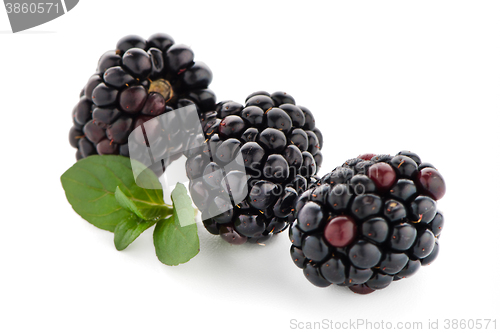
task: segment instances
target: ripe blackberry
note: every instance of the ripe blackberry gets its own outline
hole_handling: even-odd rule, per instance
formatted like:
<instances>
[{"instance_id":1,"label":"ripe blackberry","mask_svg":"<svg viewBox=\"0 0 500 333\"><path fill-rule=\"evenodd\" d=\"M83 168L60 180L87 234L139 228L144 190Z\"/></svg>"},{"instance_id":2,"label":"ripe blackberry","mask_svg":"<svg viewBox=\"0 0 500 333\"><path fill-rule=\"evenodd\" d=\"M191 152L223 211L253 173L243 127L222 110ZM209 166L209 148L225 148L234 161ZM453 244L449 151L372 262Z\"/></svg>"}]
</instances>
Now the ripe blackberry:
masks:
<instances>
[{"instance_id":1,"label":"ripe blackberry","mask_svg":"<svg viewBox=\"0 0 500 333\"><path fill-rule=\"evenodd\" d=\"M442 213L438 211L436 202L445 195L445 183L440 173L428 163L423 164L416 154L403 150L395 156L367 154L351 159L324 176L298 197L296 205L297 218L290 228L289 235L292 245L290 250L292 259L298 267L302 269L307 279L316 286L325 287L334 284L348 287L354 292L364 294L387 287L391 282L413 275L421 265L427 265L436 259L438 252L438 239L441 233L444 221Z\"/></svg>"},{"instance_id":2,"label":"ripe blackberry","mask_svg":"<svg viewBox=\"0 0 500 333\"><path fill-rule=\"evenodd\" d=\"M190 180L190 191L194 202L202 212L203 223L208 231L233 244L241 244L247 242L262 242L285 229L294 218L294 206L296 200L307 188L320 166L316 161L320 160L322 138L321 133L315 126L314 117L308 109L296 105L292 96L282 92L271 94L262 91L249 95L244 106L231 100L218 103L214 111L206 112L201 115L203 129L205 133L205 146L192 150L186 162L187 174Z\"/></svg>"},{"instance_id":3,"label":"ripe blackberry","mask_svg":"<svg viewBox=\"0 0 500 333\"><path fill-rule=\"evenodd\" d=\"M203 63L194 61L194 54L189 47L175 43L169 35L158 33L145 40L138 36L127 36L119 40L115 50L104 53L99 60L96 72L89 79L83 90L79 101L73 110L73 125L69 134L70 144L77 149L77 160L95 154L117 154L129 156L128 137L132 130L157 116L190 104L195 104L199 114L214 109L216 97L212 91L207 88L213 78L209 68ZM181 131L175 135L175 141L161 143L162 146L181 151L186 134ZM145 143L142 137L137 144L146 144L150 147L158 143L151 140ZM157 172L162 173L162 164L157 163L151 167ZM169 119L173 125L178 119Z\"/></svg>"}]
</instances>

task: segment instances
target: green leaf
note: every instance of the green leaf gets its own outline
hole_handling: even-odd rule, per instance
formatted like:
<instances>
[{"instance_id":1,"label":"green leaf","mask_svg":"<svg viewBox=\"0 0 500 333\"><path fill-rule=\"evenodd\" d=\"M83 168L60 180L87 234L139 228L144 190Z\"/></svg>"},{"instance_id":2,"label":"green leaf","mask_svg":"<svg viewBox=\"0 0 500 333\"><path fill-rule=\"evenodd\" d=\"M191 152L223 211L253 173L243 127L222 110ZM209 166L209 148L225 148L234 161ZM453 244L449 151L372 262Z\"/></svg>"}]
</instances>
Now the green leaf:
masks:
<instances>
[{"instance_id":1,"label":"green leaf","mask_svg":"<svg viewBox=\"0 0 500 333\"><path fill-rule=\"evenodd\" d=\"M183 227L180 226L176 213L168 218L158 222L155 228L153 236L156 253L159 260L166 265L174 266L180 264L185 263L198 254L199 250L199 240L197 230L197 225L193 224Z\"/></svg>"},{"instance_id":2,"label":"green leaf","mask_svg":"<svg viewBox=\"0 0 500 333\"><path fill-rule=\"evenodd\" d=\"M171 207L163 203L160 204L148 201L141 200L133 197L131 198L125 195L118 186L115 192L115 197L118 203L124 208L134 213L140 218L144 220L153 220L157 221L163 219L172 214L173 210Z\"/></svg>"},{"instance_id":3,"label":"green leaf","mask_svg":"<svg viewBox=\"0 0 500 333\"><path fill-rule=\"evenodd\" d=\"M174 206L175 212L181 226L184 227L195 223L195 219L194 210L192 206L192 202L190 197L188 196L187 191L184 185L178 182L175 188L171 194L171 198Z\"/></svg>"},{"instance_id":4,"label":"green leaf","mask_svg":"<svg viewBox=\"0 0 500 333\"><path fill-rule=\"evenodd\" d=\"M130 214L128 218L117 224L117 225L114 231L114 242L116 249L120 251L125 249L129 245L143 232L152 226L157 222L155 221L146 221L140 218L134 214Z\"/></svg>"},{"instance_id":5,"label":"green leaf","mask_svg":"<svg viewBox=\"0 0 500 333\"><path fill-rule=\"evenodd\" d=\"M93 155L81 160L76 163L61 176L61 181L67 198L75 211L83 218L97 227L112 232L118 224L129 217L130 212L122 207L115 198L115 191L118 186L126 196L152 203L163 204L163 194L160 183L154 173L144 166L140 175L141 184L148 184L151 189L145 189L138 186L135 181L130 159L122 156L108 155ZM134 165L140 165L138 161L133 161Z\"/></svg>"}]
</instances>

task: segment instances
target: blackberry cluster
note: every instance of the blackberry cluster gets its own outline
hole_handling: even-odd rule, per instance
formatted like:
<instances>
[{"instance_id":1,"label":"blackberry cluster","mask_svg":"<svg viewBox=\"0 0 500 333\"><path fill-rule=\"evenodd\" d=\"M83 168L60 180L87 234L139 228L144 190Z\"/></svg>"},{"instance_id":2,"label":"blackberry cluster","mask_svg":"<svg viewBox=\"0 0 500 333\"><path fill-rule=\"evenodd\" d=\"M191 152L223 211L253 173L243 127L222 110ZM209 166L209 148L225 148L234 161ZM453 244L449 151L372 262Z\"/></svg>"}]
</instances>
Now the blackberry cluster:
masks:
<instances>
[{"instance_id":1,"label":"blackberry cluster","mask_svg":"<svg viewBox=\"0 0 500 333\"><path fill-rule=\"evenodd\" d=\"M293 209L296 199L309 187L309 179L316 174L322 162L321 148L323 139L321 132L316 128L313 114L305 107L297 106L293 97L283 92L270 93L259 91L248 96L244 105L231 101L218 102L215 110L201 114L202 126L205 137L205 145L197 149L192 149L186 162L187 174L190 180L190 192L194 202L201 212L204 225L211 234L219 235L230 244L241 244L247 242L262 243L273 235L283 231L294 219Z\"/></svg>"},{"instance_id":2,"label":"blackberry cluster","mask_svg":"<svg viewBox=\"0 0 500 333\"><path fill-rule=\"evenodd\" d=\"M126 36L117 42L116 50L105 52L99 60L96 73L91 76L81 93L79 101L73 110L73 126L69 133L70 144L77 149L76 160L95 154L111 154L129 156L128 135L137 127L157 116L194 103L199 113L214 109L216 98L213 92L207 88L212 79L212 71L203 63L194 61L193 51L185 45L175 44L169 35L159 33L153 35L147 40L135 35ZM147 145L168 146L179 154L169 154L172 160L181 156L184 139L176 135L176 142L148 142ZM162 163L158 162L150 167L156 172L161 174L164 170Z\"/></svg>"},{"instance_id":3,"label":"blackberry cluster","mask_svg":"<svg viewBox=\"0 0 500 333\"><path fill-rule=\"evenodd\" d=\"M297 218L288 233L292 244L290 251L292 259L311 283L319 287L326 287L332 284L346 286L356 293L364 294L385 288L393 281L412 276L423 265L428 265L436 259L439 251L438 239L441 233L444 221L443 214L437 210L436 202L445 195L445 183L440 173L430 163L422 163L417 155L408 151L402 151L395 156L366 154L350 160L326 175L298 198L296 206Z\"/></svg>"}]
</instances>

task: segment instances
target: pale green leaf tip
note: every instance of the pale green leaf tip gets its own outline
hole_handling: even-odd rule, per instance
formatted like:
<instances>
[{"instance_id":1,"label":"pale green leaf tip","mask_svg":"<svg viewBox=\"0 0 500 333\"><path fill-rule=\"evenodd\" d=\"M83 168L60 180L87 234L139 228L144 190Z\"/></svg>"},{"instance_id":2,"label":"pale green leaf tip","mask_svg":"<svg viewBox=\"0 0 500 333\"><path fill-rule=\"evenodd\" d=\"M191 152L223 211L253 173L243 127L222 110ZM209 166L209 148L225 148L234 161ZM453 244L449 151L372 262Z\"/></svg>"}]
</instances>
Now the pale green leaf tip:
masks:
<instances>
[{"instance_id":1,"label":"pale green leaf tip","mask_svg":"<svg viewBox=\"0 0 500 333\"><path fill-rule=\"evenodd\" d=\"M172 192L172 197L175 193L176 196L178 191L179 193L180 194L187 194L187 192L186 188L182 183L178 182L177 183L173 191Z\"/></svg>"}]
</instances>

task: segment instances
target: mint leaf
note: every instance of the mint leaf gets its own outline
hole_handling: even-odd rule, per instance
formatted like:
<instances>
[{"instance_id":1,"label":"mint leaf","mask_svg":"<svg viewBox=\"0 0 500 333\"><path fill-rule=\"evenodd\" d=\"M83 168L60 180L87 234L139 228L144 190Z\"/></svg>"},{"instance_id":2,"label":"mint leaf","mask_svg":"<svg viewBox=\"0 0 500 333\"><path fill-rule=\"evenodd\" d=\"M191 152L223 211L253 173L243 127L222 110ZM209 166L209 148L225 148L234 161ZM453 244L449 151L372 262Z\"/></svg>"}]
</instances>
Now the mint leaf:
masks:
<instances>
[{"instance_id":1,"label":"mint leaf","mask_svg":"<svg viewBox=\"0 0 500 333\"><path fill-rule=\"evenodd\" d=\"M141 200L134 197L129 197L124 194L118 185L115 192L115 197L118 203L124 208L134 213L140 218L144 220L153 220L157 221L163 219L172 214L173 210L171 207L163 203L163 199L161 203Z\"/></svg>"},{"instance_id":2,"label":"mint leaf","mask_svg":"<svg viewBox=\"0 0 500 333\"><path fill-rule=\"evenodd\" d=\"M156 253L159 260L166 265L175 266L186 262L198 254L199 250L199 240L197 230L197 225L193 224L183 227L180 224L176 214L174 214L168 218L160 221L157 224L154 231L153 237Z\"/></svg>"},{"instance_id":3,"label":"mint leaf","mask_svg":"<svg viewBox=\"0 0 500 333\"><path fill-rule=\"evenodd\" d=\"M118 223L114 231L114 242L116 249L120 251L125 249L129 245L143 232L156 223L156 221L146 221L140 218L134 214L129 213L129 217Z\"/></svg>"},{"instance_id":4,"label":"mint leaf","mask_svg":"<svg viewBox=\"0 0 500 333\"><path fill-rule=\"evenodd\" d=\"M61 176L61 182L68 200L76 212L83 218L97 227L112 232L118 224L130 216L130 212L122 207L115 198L115 192L118 185L125 196L163 205L163 195L160 182L152 171L145 169L140 176L143 183L154 185L152 190L140 188L135 182L131 166L131 160L127 157L111 155L94 155L78 161Z\"/></svg>"},{"instance_id":5,"label":"mint leaf","mask_svg":"<svg viewBox=\"0 0 500 333\"><path fill-rule=\"evenodd\" d=\"M178 182L171 194L171 198L175 209L175 213L178 219L181 226L184 227L189 225L195 223L195 219L194 210L192 206L192 202L190 197L188 196L187 191L184 185Z\"/></svg>"}]
</instances>

